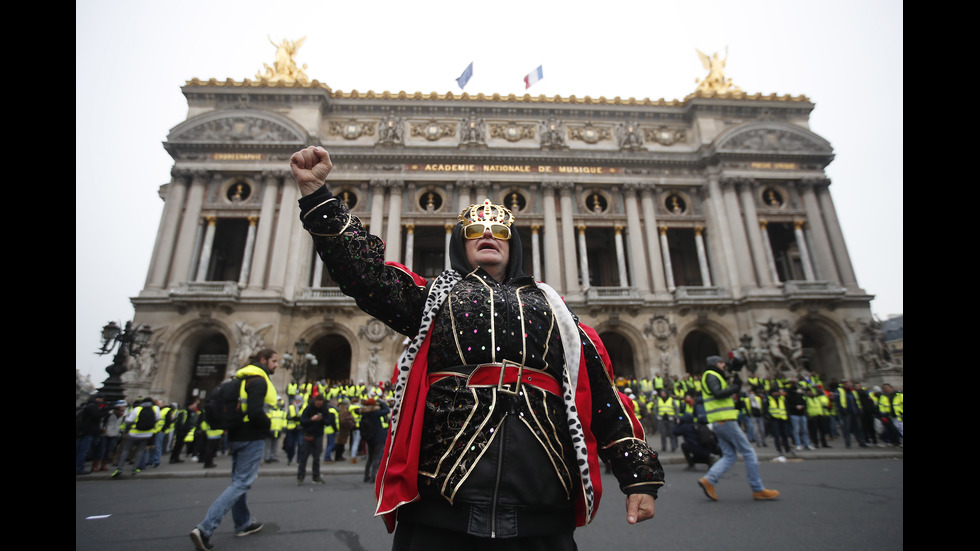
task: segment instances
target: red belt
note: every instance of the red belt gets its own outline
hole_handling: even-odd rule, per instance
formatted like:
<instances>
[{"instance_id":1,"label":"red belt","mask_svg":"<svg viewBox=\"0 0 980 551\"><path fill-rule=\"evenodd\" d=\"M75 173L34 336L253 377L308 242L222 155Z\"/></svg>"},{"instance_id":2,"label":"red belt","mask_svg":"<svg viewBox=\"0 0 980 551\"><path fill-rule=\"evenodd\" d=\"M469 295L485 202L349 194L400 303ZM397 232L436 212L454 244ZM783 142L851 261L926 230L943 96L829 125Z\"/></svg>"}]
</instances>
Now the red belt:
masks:
<instances>
[{"instance_id":1,"label":"red belt","mask_svg":"<svg viewBox=\"0 0 980 551\"><path fill-rule=\"evenodd\" d=\"M481 388L492 387L503 393L518 394L522 385L527 384L559 396L563 396L561 386L553 376L546 372L505 360L501 363L475 364L454 367L448 370L442 370L429 373L429 384L448 377L467 377L466 387L471 388Z\"/></svg>"}]
</instances>

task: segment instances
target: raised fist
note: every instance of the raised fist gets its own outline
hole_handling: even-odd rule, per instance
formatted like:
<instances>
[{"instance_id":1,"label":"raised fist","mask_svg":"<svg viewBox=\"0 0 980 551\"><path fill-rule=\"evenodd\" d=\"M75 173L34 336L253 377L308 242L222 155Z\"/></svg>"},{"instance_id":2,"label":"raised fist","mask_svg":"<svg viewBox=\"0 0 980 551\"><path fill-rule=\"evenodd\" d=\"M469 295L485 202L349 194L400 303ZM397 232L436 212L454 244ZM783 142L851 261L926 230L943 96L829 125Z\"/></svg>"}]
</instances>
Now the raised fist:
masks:
<instances>
[{"instance_id":1,"label":"raised fist","mask_svg":"<svg viewBox=\"0 0 980 551\"><path fill-rule=\"evenodd\" d=\"M333 167L328 153L324 148L317 146L310 146L293 154L290 159L290 166L293 176L299 187L302 196L307 196L321 187Z\"/></svg>"}]
</instances>

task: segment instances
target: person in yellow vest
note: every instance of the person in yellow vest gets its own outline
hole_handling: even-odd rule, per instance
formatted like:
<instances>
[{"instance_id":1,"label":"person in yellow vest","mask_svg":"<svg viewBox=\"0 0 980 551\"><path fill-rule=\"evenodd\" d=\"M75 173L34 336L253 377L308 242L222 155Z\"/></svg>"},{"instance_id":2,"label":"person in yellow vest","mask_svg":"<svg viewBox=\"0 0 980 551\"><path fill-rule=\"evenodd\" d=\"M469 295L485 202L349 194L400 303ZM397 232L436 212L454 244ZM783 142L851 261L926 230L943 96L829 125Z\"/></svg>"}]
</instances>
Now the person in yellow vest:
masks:
<instances>
[{"instance_id":1,"label":"person in yellow vest","mask_svg":"<svg viewBox=\"0 0 980 551\"><path fill-rule=\"evenodd\" d=\"M765 407L764 402L766 398L758 394L758 390L755 386L751 386L747 395L743 399L745 406L744 410L748 417L747 424L751 429L748 435L750 441L754 441L757 447L767 447L765 440L766 436L765 425L765 421L763 414Z\"/></svg>"},{"instance_id":2,"label":"person in yellow vest","mask_svg":"<svg viewBox=\"0 0 980 551\"><path fill-rule=\"evenodd\" d=\"M656 399L657 424L658 430L661 436L661 445L660 449L663 453L667 451L668 441L670 444L670 450L672 453L677 451L678 445L678 438L673 429L677 419L677 411L675 399L668 395L666 390L662 389Z\"/></svg>"},{"instance_id":3,"label":"person in yellow vest","mask_svg":"<svg viewBox=\"0 0 980 551\"><path fill-rule=\"evenodd\" d=\"M278 462L278 441L286 424L286 415L285 406L282 398L277 396L277 401L276 405L269 413L271 420L271 429L265 441L264 462L269 463Z\"/></svg>"},{"instance_id":4,"label":"person in yellow vest","mask_svg":"<svg viewBox=\"0 0 980 551\"><path fill-rule=\"evenodd\" d=\"M298 448L301 440L301 433L300 418L304 405L301 394L292 397L290 403L286 409L286 420L284 441L283 448L287 457L287 466L291 465L293 460L297 457Z\"/></svg>"},{"instance_id":5,"label":"person in yellow vest","mask_svg":"<svg viewBox=\"0 0 980 551\"><path fill-rule=\"evenodd\" d=\"M829 405L829 400L823 392L817 389L810 387L805 391L805 398L807 410L808 428L810 439L813 445L819 445L824 448L828 448L832 447L827 443L827 438L829 434L829 412L826 410Z\"/></svg>"},{"instance_id":6,"label":"person in yellow vest","mask_svg":"<svg viewBox=\"0 0 980 551\"><path fill-rule=\"evenodd\" d=\"M207 469L218 467L214 462L214 458L224 436L224 430L211 427L207 420L207 411L205 411L200 418L199 430L203 435L203 451L200 459L204 463L203 468Z\"/></svg>"},{"instance_id":7,"label":"person in yellow vest","mask_svg":"<svg viewBox=\"0 0 980 551\"><path fill-rule=\"evenodd\" d=\"M886 444L894 446L901 446L901 439L903 435L903 424L904 402L903 393L897 392L891 384L885 383L882 387L882 391L877 400L879 418L884 428L884 432L883 439Z\"/></svg>"},{"instance_id":8,"label":"person in yellow vest","mask_svg":"<svg viewBox=\"0 0 980 551\"><path fill-rule=\"evenodd\" d=\"M862 406L860 396L849 381L843 380L837 390L836 399L842 423L842 430L846 448L851 448L851 438L853 435L861 448L869 447L864 438L863 429L861 424Z\"/></svg>"},{"instance_id":9,"label":"person in yellow vest","mask_svg":"<svg viewBox=\"0 0 980 551\"><path fill-rule=\"evenodd\" d=\"M723 455L698 482L707 497L715 501L719 499L715 491L715 487L723 476L734 464L739 453L743 456L749 484L755 500L772 500L779 496L778 490L766 489L761 478L757 456L753 448L737 423L738 412L734 401L739 389L737 385L730 384L726 372L727 364L721 356L711 356L707 358L706 369L701 378L702 397L708 422L717 437ZM742 362L737 357L732 362ZM737 369L741 365L732 365Z\"/></svg>"},{"instance_id":10,"label":"person in yellow vest","mask_svg":"<svg viewBox=\"0 0 980 551\"><path fill-rule=\"evenodd\" d=\"M349 410L354 420L354 426L351 431L350 458L350 463L357 463L357 458L360 453L361 436L360 429L362 404L361 403L360 393L364 391L364 385L360 385L357 390L358 394L354 395L351 399L351 403L349 406Z\"/></svg>"},{"instance_id":11,"label":"person in yellow vest","mask_svg":"<svg viewBox=\"0 0 980 551\"><path fill-rule=\"evenodd\" d=\"M184 447L188 442L193 442L193 434L197 424L199 399L195 398L188 403L185 409L181 410L175 419L175 436L173 449L171 453L169 462L173 464L185 462L181 458L181 454ZM188 445L189 454L191 446Z\"/></svg>"},{"instance_id":12,"label":"person in yellow vest","mask_svg":"<svg viewBox=\"0 0 980 551\"><path fill-rule=\"evenodd\" d=\"M264 439L271 427L271 420L268 413L276 406L277 392L270 378L280 366L280 359L276 351L267 348L261 350L253 356L251 363L236 372L235 379L240 381L241 410L245 414L242 425L228 430L229 450L232 460L232 483L211 505L204 518L190 533L190 539L198 551L208 551L214 548L210 539L226 514L231 510L236 536L247 536L260 531L264 525L254 519L247 504L246 494L256 479L261 465L264 448Z\"/></svg>"},{"instance_id":13,"label":"person in yellow vest","mask_svg":"<svg viewBox=\"0 0 980 551\"><path fill-rule=\"evenodd\" d=\"M300 424L302 428L302 437L297 464L297 485L302 485L305 479L307 459L312 457L312 475L314 484L323 484L324 482L320 475L320 454L322 450L326 426L334 423L335 421L323 394L317 393L304 408L301 417Z\"/></svg>"},{"instance_id":14,"label":"person in yellow vest","mask_svg":"<svg viewBox=\"0 0 980 551\"><path fill-rule=\"evenodd\" d=\"M337 435L339 431L339 412L337 408L337 400L334 393L328 392L326 396L327 400L326 406L332 417L332 422L323 426L326 439L323 462L333 462L333 454L336 443Z\"/></svg>"},{"instance_id":15,"label":"person in yellow vest","mask_svg":"<svg viewBox=\"0 0 980 551\"><path fill-rule=\"evenodd\" d=\"M131 410L124 421L124 427L125 436L117 467L111 476L115 479L122 476L122 471L130 455L131 450L135 447L132 475L136 475L140 472L148 446L151 442L156 430L157 423L160 419L160 411L152 399L148 397L143 399L140 405Z\"/></svg>"},{"instance_id":16,"label":"person in yellow vest","mask_svg":"<svg viewBox=\"0 0 980 551\"><path fill-rule=\"evenodd\" d=\"M770 424L770 432L773 436L777 452L781 454L785 453L795 455L794 451L790 445L789 442L791 436L792 428L787 410L785 389L774 386L768 399L766 414Z\"/></svg>"}]
</instances>

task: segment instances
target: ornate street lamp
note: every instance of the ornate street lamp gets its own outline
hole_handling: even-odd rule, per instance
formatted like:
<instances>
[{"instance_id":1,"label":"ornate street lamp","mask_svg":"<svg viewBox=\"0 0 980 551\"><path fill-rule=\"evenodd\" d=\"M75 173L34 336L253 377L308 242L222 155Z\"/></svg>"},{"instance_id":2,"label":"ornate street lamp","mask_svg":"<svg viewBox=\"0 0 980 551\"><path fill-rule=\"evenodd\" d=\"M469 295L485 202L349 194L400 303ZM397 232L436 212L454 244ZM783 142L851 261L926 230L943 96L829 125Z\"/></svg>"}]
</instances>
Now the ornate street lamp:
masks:
<instances>
[{"instance_id":1,"label":"ornate street lamp","mask_svg":"<svg viewBox=\"0 0 980 551\"><path fill-rule=\"evenodd\" d=\"M296 352L295 356L289 353L283 354L283 361L284 365L291 373L294 381L303 383L310 382L318 364L318 360L312 353L308 353L309 345L302 336L295 344Z\"/></svg>"},{"instance_id":2,"label":"ornate street lamp","mask_svg":"<svg viewBox=\"0 0 980 551\"><path fill-rule=\"evenodd\" d=\"M114 321L104 326L101 333L102 347L95 353L101 356L109 354L116 348L117 350L112 364L105 369L109 375L99 392L107 402L125 399L121 375L127 371L126 360L128 356L136 357L149 342L152 332L148 325L140 325L134 329L132 321L128 321L123 329Z\"/></svg>"}]
</instances>

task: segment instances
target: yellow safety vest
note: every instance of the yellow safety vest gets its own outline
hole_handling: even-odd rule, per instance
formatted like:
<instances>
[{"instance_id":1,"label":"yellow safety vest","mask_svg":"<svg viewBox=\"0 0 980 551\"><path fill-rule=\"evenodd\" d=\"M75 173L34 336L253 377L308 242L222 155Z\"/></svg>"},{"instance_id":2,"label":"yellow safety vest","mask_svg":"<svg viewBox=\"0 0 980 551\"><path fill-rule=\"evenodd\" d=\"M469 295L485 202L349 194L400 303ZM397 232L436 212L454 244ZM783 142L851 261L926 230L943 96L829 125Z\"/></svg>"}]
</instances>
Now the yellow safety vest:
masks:
<instances>
[{"instance_id":1,"label":"yellow safety vest","mask_svg":"<svg viewBox=\"0 0 980 551\"><path fill-rule=\"evenodd\" d=\"M729 385L723 376L717 372L712 370L707 370L703 373L700 385L704 405L708 423L713 423L719 421L736 420L738 417L738 410L736 409L733 397L730 395L723 398L716 398L710 393L707 381L708 376L717 378L721 385L722 390L726 389Z\"/></svg>"},{"instance_id":2,"label":"yellow safety vest","mask_svg":"<svg viewBox=\"0 0 980 551\"><path fill-rule=\"evenodd\" d=\"M328 411L332 412L334 416L334 421L333 425L324 425L324 434L328 435L333 434L339 430L339 414L337 410L332 406L328 406Z\"/></svg>"},{"instance_id":3,"label":"yellow safety vest","mask_svg":"<svg viewBox=\"0 0 980 551\"><path fill-rule=\"evenodd\" d=\"M889 417L894 416L897 420L902 421L903 417L904 403L903 394L896 392L891 398L884 394L879 395L878 404L879 410L881 414Z\"/></svg>"},{"instance_id":4,"label":"yellow safety vest","mask_svg":"<svg viewBox=\"0 0 980 551\"><path fill-rule=\"evenodd\" d=\"M235 377L242 380L240 387L241 408L243 413L245 413L244 422L248 423L249 419L247 412L247 403L248 399L245 387L245 379L254 376L259 376L265 379L267 386L267 391L264 400L263 408L267 415L278 405L277 392L266 371L260 367L253 365L249 365L236 372Z\"/></svg>"},{"instance_id":5,"label":"yellow safety vest","mask_svg":"<svg viewBox=\"0 0 980 551\"><path fill-rule=\"evenodd\" d=\"M135 414L132 426L128 428L128 432L132 435L147 434L158 432L158 426L160 426L159 419L151 430L137 430L136 425L138 424L139 418L143 408L142 406L135 407ZM155 405L151 407L157 414L161 410Z\"/></svg>"},{"instance_id":6,"label":"yellow safety vest","mask_svg":"<svg viewBox=\"0 0 980 551\"><path fill-rule=\"evenodd\" d=\"M769 399L769 413L773 418L781 420L788 420L785 404L785 396L776 397L770 396Z\"/></svg>"}]
</instances>

